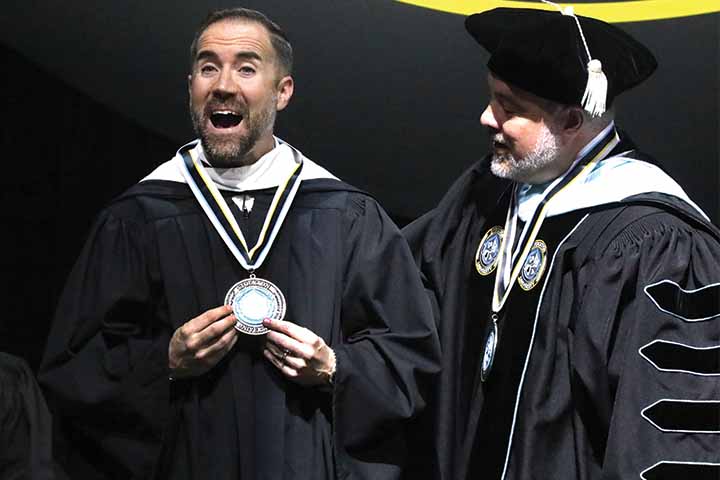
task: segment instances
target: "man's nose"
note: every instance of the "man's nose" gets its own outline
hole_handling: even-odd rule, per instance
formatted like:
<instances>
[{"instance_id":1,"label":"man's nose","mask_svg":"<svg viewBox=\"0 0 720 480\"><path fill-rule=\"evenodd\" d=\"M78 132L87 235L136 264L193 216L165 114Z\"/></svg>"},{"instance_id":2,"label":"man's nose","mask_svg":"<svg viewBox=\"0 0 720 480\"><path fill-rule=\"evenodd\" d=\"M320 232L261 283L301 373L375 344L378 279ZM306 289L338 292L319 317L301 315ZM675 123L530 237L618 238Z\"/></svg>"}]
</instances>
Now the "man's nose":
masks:
<instances>
[{"instance_id":1,"label":"man's nose","mask_svg":"<svg viewBox=\"0 0 720 480\"><path fill-rule=\"evenodd\" d=\"M234 78L234 71L229 68L224 68L220 73L214 88L214 95L221 97L225 97L237 94L239 88L237 83Z\"/></svg>"},{"instance_id":2,"label":"man's nose","mask_svg":"<svg viewBox=\"0 0 720 480\"><path fill-rule=\"evenodd\" d=\"M490 104L488 104L486 108L481 115L480 120L481 124L485 126L495 130L499 130L499 126L497 120Z\"/></svg>"}]
</instances>

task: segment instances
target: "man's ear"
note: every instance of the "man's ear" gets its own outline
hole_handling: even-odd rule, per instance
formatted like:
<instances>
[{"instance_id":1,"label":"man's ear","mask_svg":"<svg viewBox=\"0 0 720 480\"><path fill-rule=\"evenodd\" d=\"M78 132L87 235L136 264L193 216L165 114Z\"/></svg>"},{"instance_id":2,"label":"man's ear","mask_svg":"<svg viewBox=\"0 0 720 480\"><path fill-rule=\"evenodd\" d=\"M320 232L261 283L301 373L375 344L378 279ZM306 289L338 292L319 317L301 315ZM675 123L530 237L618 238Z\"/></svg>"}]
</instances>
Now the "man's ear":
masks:
<instances>
[{"instance_id":1,"label":"man's ear","mask_svg":"<svg viewBox=\"0 0 720 480\"><path fill-rule=\"evenodd\" d=\"M578 107L570 107L562 112L561 122L560 125L564 134L576 134L584 124L585 118L583 115L582 110Z\"/></svg>"},{"instance_id":2,"label":"man's ear","mask_svg":"<svg viewBox=\"0 0 720 480\"><path fill-rule=\"evenodd\" d=\"M288 75L280 79L277 86L278 90L276 106L277 111L283 110L288 104L293 94L294 90L294 81L292 77Z\"/></svg>"},{"instance_id":3,"label":"man's ear","mask_svg":"<svg viewBox=\"0 0 720 480\"><path fill-rule=\"evenodd\" d=\"M189 98L192 98L192 74L188 74L187 79L187 85Z\"/></svg>"}]
</instances>

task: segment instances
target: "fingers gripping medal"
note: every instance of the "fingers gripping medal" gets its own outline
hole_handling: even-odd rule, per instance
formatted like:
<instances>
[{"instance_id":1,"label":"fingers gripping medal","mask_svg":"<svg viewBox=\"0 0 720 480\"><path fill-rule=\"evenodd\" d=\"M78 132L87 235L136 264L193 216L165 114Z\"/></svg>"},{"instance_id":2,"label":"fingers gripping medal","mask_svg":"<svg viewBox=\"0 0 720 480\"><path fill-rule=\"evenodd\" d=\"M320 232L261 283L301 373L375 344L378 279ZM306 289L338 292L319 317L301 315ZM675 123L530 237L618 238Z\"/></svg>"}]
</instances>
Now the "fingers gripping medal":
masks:
<instances>
[{"instance_id":1,"label":"fingers gripping medal","mask_svg":"<svg viewBox=\"0 0 720 480\"><path fill-rule=\"evenodd\" d=\"M235 329L241 332L252 335L264 335L268 330L263 324L263 319L268 318L275 320L282 320L286 312L286 303L285 298L280 289L270 281L253 276L249 278L242 280L231 287L226 295L224 303L231 306L236 319Z\"/></svg>"},{"instance_id":2,"label":"fingers gripping medal","mask_svg":"<svg viewBox=\"0 0 720 480\"><path fill-rule=\"evenodd\" d=\"M250 277L238 282L230 288L225 297L224 303L232 307L233 313L237 319L235 327L238 331L252 335L262 335L268 331L263 325L263 319L283 320L286 312L286 300L279 288L269 280L256 277L254 273L262 264L267 256L288 212L300 185L303 163L301 155L292 147L286 144L281 145L280 155L292 153L294 161L285 181L279 184L266 216L256 244L249 248L236 220L221 194L197 158L199 148L194 142L182 148L179 153L182 158L182 173L201 207L230 251L241 266L250 273Z\"/></svg>"}]
</instances>

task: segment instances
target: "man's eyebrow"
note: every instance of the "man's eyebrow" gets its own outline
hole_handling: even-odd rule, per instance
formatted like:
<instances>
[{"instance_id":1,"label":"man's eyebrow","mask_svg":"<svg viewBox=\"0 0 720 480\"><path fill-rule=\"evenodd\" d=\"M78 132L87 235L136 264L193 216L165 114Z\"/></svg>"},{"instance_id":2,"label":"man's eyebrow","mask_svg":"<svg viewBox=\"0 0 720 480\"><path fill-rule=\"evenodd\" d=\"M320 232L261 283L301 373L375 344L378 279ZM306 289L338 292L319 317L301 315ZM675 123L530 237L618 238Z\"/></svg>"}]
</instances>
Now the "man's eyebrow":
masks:
<instances>
[{"instance_id":1,"label":"man's eyebrow","mask_svg":"<svg viewBox=\"0 0 720 480\"><path fill-rule=\"evenodd\" d=\"M498 99L501 103L511 106L513 108L520 108L522 105L517 101L511 97L503 93L497 93L494 98Z\"/></svg>"},{"instance_id":2,"label":"man's eyebrow","mask_svg":"<svg viewBox=\"0 0 720 480\"><path fill-rule=\"evenodd\" d=\"M219 56L215 52L211 50L203 50L197 53L195 60L196 62L204 60L217 61L219 60ZM251 51L240 51L235 54L235 58L238 60L247 59L262 60L261 56L257 52Z\"/></svg>"},{"instance_id":3,"label":"man's eyebrow","mask_svg":"<svg viewBox=\"0 0 720 480\"><path fill-rule=\"evenodd\" d=\"M196 62L203 60L212 60L214 61L219 59L218 55L214 52L210 50L203 50L199 52L198 52L195 59Z\"/></svg>"},{"instance_id":4,"label":"man's eyebrow","mask_svg":"<svg viewBox=\"0 0 720 480\"><path fill-rule=\"evenodd\" d=\"M235 59L249 59L262 60L262 58L257 52L253 51L243 51L236 53L235 57L237 58Z\"/></svg>"}]
</instances>

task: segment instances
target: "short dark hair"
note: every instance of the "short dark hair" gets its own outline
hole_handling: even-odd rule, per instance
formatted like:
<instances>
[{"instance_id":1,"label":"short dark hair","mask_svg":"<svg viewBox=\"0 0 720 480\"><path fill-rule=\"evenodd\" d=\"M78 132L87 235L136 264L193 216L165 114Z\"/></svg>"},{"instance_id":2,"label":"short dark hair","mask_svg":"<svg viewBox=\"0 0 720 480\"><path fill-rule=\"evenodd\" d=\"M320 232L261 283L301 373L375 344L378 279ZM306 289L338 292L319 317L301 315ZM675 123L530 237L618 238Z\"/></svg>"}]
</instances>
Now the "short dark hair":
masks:
<instances>
[{"instance_id":1,"label":"short dark hair","mask_svg":"<svg viewBox=\"0 0 720 480\"><path fill-rule=\"evenodd\" d=\"M269 33L272 45L276 53L278 65L283 76L292 74L293 60L293 52L292 47L287 36L280 26L271 20L265 15L258 11L249 8L233 8L216 10L209 13L196 32L190 47L190 60L191 70L193 68L197 54L197 44L201 36L211 25L224 20L234 20L252 22L257 23L265 27Z\"/></svg>"}]
</instances>

